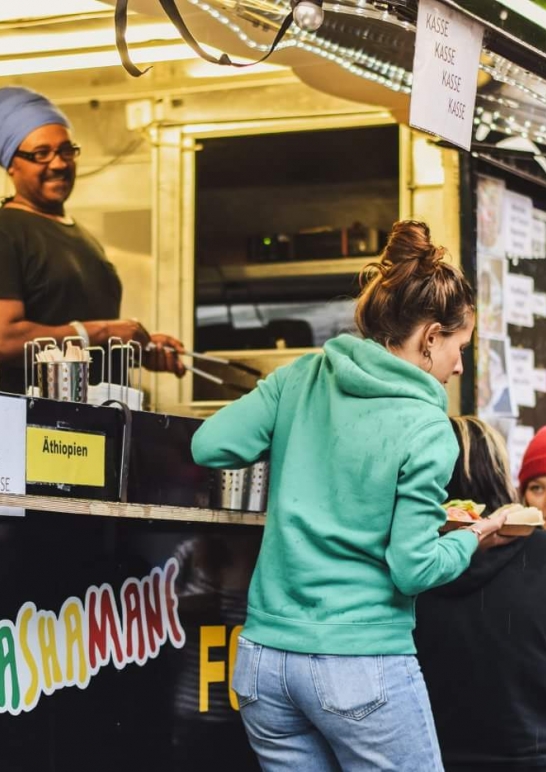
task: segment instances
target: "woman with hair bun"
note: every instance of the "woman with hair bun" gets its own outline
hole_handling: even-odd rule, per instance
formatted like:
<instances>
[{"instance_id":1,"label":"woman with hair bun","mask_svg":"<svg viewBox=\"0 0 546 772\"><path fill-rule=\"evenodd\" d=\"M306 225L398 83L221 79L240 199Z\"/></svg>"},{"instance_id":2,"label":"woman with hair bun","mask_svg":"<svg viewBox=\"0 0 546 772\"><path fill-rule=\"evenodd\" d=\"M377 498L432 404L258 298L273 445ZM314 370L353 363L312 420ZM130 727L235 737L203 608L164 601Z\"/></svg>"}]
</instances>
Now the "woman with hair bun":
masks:
<instances>
[{"instance_id":1,"label":"woman with hair bun","mask_svg":"<svg viewBox=\"0 0 546 772\"><path fill-rule=\"evenodd\" d=\"M240 637L232 686L238 697L242 718L251 744L265 772L297 769L303 772L354 772L359 771L437 772L442 766L434 724L412 637L415 595L456 578L468 565L476 548L493 546L505 516L501 514L439 538L438 529L447 519L441 506L459 449L446 414L447 400L444 385L463 370L461 351L470 344L474 326L474 303L471 288L459 270L444 261L444 250L433 245L427 224L409 220L395 223L379 263L373 268L356 304L355 318L362 337L344 334L325 343L323 353L306 355L272 373L251 392L208 418L194 435L192 449L196 463L219 468L239 468L270 457L270 481L268 511L262 545L250 586L246 622Z\"/></svg>"}]
</instances>

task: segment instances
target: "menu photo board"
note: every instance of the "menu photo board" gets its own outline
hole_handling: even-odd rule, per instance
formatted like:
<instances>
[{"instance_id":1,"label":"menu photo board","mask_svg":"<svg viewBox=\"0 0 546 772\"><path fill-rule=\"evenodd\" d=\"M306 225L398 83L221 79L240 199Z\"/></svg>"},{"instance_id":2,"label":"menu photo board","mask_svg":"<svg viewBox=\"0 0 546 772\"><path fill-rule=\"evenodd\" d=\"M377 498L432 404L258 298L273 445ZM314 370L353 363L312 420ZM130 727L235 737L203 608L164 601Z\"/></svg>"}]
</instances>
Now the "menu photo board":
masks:
<instances>
[{"instance_id":1,"label":"menu photo board","mask_svg":"<svg viewBox=\"0 0 546 772\"><path fill-rule=\"evenodd\" d=\"M516 482L523 452L536 431L546 424L546 267L542 261L546 259L546 212L542 209L543 197L526 194L532 191L520 182L513 184L519 190L512 190L510 178L501 179L484 174L476 178L476 227L477 328L478 332L476 410L479 417L501 430L507 444L513 478Z\"/></svg>"},{"instance_id":2,"label":"menu photo board","mask_svg":"<svg viewBox=\"0 0 546 772\"><path fill-rule=\"evenodd\" d=\"M481 419L498 429L506 440L512 476L516 486L523 453L537 430L546 424L546 264L546 215L544 199L540 192L506 175L502 179L486 173L476 177L476 252L477 326L478 335L477 356L476 411Z\"/></svg>"}]
</instances>

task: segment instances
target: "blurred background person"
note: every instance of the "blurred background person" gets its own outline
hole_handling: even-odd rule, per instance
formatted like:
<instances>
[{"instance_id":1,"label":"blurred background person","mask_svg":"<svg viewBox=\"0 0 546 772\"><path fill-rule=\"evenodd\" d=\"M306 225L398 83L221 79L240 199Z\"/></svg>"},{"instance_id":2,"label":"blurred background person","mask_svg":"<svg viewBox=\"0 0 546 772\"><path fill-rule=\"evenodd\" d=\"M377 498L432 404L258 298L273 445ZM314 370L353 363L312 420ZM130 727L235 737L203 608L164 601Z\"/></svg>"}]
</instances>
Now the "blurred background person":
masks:
<instances>
[{"instance_id":1,"label":"blurred background person","mask_svg":"<svg viewBox=\"0 0 546 772\"><path fill-rule=\"evenodd\" d=\"M420 595L417 600L417 620L415 639L418 655L429 693L446 772L526 772L546 769L546 532L539 528L526 538L506 539L505 545L493 550L474 553L469 568L455 581ZM500 506L517 501L517 493L511 481L506 447L502 436L490 426L474 417L451 418L460 448L460 455L447 490L449 498L469 498L486 506L484 517Z\"/></svg>"},{"instance_id":2,"label":"blurred background person","mask_svg":"<svg viewBox=\"0 0 546 772\"><path fill-rule=\"evenodd\" d=\"M44 96L23 87L0 88L0 165L8 171L16 193L3 201L0 212L0 390L17 393L24 392L23 350L25 342L40 337L54 338L59 345L64 337L79 335L86 345L105 345L111 336L126 342L136 340L144 347L153 344L144 355L143 364L147 369L172 372L181 378L185 369L180 356L184 349L180 341L166 334L151 334L135 319L119 319L122 288L115 269L97 240L65 211L65 204L73 189L76 177L76 161L81 148L72 140L68 118Z\"/></svg>"}]
</instances>

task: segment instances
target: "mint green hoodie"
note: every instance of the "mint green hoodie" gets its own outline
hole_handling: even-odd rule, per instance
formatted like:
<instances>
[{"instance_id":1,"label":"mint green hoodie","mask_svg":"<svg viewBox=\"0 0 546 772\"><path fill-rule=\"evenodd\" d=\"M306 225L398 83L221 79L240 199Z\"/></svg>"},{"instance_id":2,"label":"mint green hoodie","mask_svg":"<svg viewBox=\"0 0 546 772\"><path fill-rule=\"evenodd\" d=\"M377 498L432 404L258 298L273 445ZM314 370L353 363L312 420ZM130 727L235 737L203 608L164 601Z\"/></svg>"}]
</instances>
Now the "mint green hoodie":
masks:
<instances>
[{"instance_id":1,"label":"mint green hoodie","mask_svg":"<svg viewBox=\"0 0 546 772\"><path fill-rule=\"evenodd\" d=\"M440 538L437 530L446 520L441 506L459 449L446 414L446 392L436 379L372 341L344 335L325 343L324 353L307 355L271 374L252 391L207 419L193 437L192 450L196 464L236 469L270 454L271 470L268 509L262 546L251 583L244 637L273 648L306 653L352 655L413 654L414 595L456 578L467 567L478 540L470 531L452 532Z\"/></svg>"}]
</instances>

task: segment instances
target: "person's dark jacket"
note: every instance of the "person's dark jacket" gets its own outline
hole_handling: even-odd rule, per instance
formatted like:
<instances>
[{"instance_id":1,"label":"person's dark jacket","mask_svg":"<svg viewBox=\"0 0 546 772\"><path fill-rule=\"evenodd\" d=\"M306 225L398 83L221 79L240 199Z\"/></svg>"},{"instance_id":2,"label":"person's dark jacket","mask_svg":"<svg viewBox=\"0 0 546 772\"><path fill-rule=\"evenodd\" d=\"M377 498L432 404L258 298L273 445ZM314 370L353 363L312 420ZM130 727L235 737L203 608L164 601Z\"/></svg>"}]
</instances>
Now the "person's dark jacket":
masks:
<instances>
[{"instance_id":1,"label":"person's dark jacket","mask_svg":"<svg viewBox=\"0 0 546 772\"><path fill-rule=\"evenodd\" d=\"M443 756L446 772L527 772L531 770L546 770L546 532L541 530L526 538L520 538L506 546L475 554L468 570L455 581L425 593L418 598L415 638L419 658L429 692Z\"/></svg>"}]
</instances>

